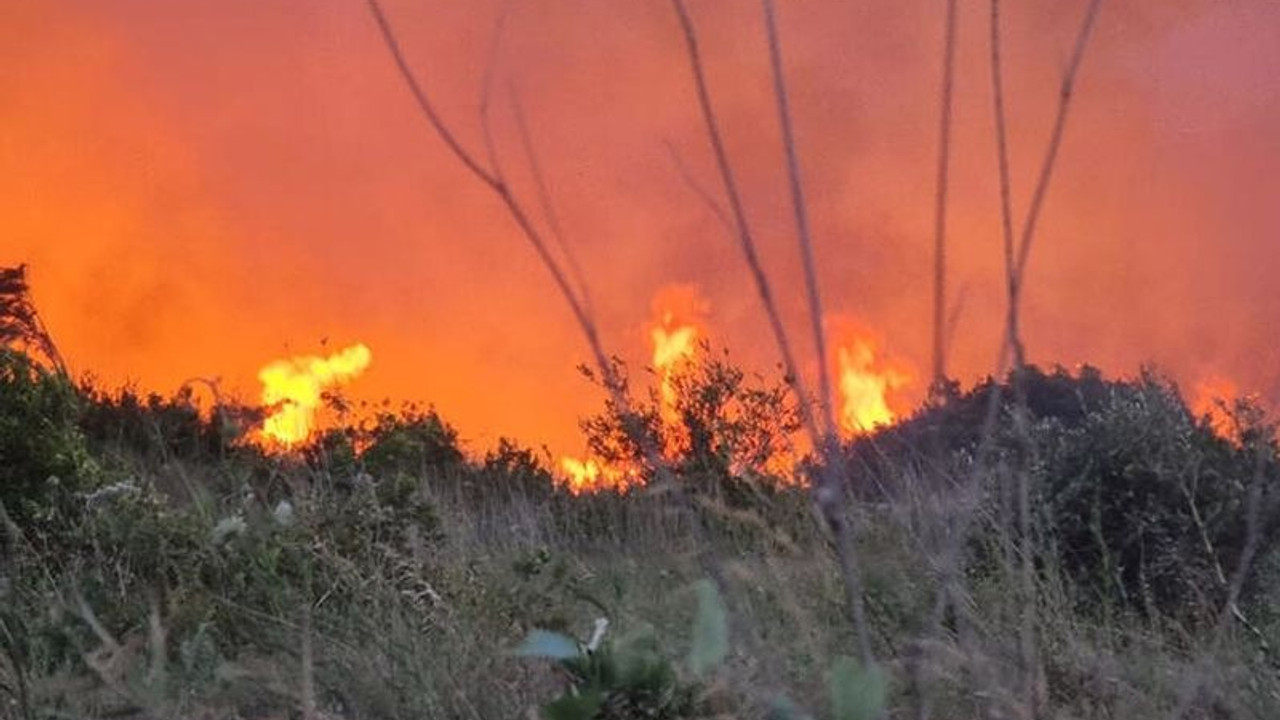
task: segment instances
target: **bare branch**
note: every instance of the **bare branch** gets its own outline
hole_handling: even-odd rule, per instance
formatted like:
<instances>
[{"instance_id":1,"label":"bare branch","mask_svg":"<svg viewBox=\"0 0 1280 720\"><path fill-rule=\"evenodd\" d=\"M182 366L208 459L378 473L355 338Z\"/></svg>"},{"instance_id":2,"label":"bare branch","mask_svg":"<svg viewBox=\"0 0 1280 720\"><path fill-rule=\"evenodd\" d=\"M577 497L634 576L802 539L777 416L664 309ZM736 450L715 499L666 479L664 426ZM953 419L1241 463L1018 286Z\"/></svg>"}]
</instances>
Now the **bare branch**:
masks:
<instances>
[{"instance_id":1,"label":"bare branch","mask_svg":"<svg viewBox=\"0 0 1280 720\"><path fill-rule=\"evenodd\" d=\"M956 39L956 0L947 0L944 40L943 66L936 190L935 196L933 330L933 382L938 388L946 379L946 346L947 342L945 322L946 312L946 240L950 154L950 144L952 121L954 62Z\"/></svg>"},{"instance_id":2,"label":"bare branch","mask_svg":"<svg viewBox=\"0 0 1280 720\"><path fill-rule=\"evenodd\" d=\"M780 353L787 381L797 395L802 409L802 419L808 432L815 441L821 437L791 347L790 342L774 299L770 283L759 258L753 234L746 216L737 181L725 148L717 117L711 102L695 28L683 0L672 0L684 37L700 110L729 205L739 245L752 277Z\"/></svg>"},{"instance_id":3,"label":"bare branch","mask_svg":"<svg viewBox=\"0 0 1280 720\"><path fill-rule=\"evenodd\" d=\"M559 220L559 216L552 201L531 136L520 96L515 86L511 85L509 89L513 113L522 147L534 183L538 201L552 237L565 260L579 296L587 310L591 313L591 300L585 276L574 254L570 251Z\"/></svg>"},{"instance_id":4,"label":"bare branch","mask_svg":"<svg viewBox=\"0 0 1280 720\"><path fill-rule=\"evenodd\" d=\"M595 362L607 387L616 385L612 367L599 339L599 334L593 319L569 283L563 270L549 250L541 234L522 204L511 191L505 179L496 168L484 168L456 139L438 115L426 92L405 59L394 31L381 8L379 0L366 0L386 45L404 82L414 96L421 111L436 133L465 166L497 195L522 233L532 246L568 304L580 328L587 340Z\"/></svg>"},{"instance_id":5,"label":"bare branch","mask_svg":"<svg viewBox=\"0 0 1280 720\"><path fill-rule=\"evenodd\" d=\"M664 144L682 180L708 208L725 229L733 237L735 233L735 228L732 220L724 208L694 176L674 147L669 141Z\"/></svg>"},{"instance_id":6,"label":"bare branch","mask_svg":"<svg viewBox=\"0 0 1280 720\"><path fill-rule=\"evenodd\" d=\"M483 75L479 111L485 144L490 164L496 176L503 175L493 135L490 113L494 78L505 25L510 12L511 2L507 0L504 4L494 25L488 54Z\"/></svg>"},{"instance_id":7,"label":"bare branch","mask_svg":"<svg viewBox=\"0 0 1280 720\"><path fill-rule=\"evenodd\" d=\"M496 190L501 184L497 177L483 167L459 142L438 114L426 93L417 80L404 55L397 38L378 0L367 0L367 4L385 43L392 56L402 78L411 92L418 106L437 134L459 160L476 176Z\"/></svg>"},{"instance_id":8,"label":"bare branch","mask_svg":"<svg viewBox=\"0 0 1280 720\"><path fill-rule=\"evenodd\" d=\"M1004 128L1002 81L1000 77L999 55L998 8L993 8L992 22L993 84L999 86L997 132L1002 166L1001 179L1002 204L1005 226L1006 279L1010 286L1009 309L996 363L996 369L974 461L956 512L956 525L940 559L941 585L926 631L926 637L938 634L946 607L953 606L959 611L956 599L960 593L958 564L967 534L978 504L976 498L977 479L986 471L1002 403L1002 386L999 381L1007 372L1011 352L1016 355L1015 362L1020 363L1021 347L1016 335L1020 292L1028 255L1033 240L1040 211L1046 196L1064 131L1074 85L1102 0L1091 0L1077 35L1072 56L1063 80L1055 122L1042 164L1027 220L1022 230L1021 241L1016 262L1011 262L1012 238L1009 186L1007 164L1007 136ZM1023 497L1026 487L1019 486L1019 501L1025 516L1029 499ZM928 718L929 708L927 703L920 707L919 718Z\"/></svg>"},{"instance_id":9,"label":"bare branch","mask_svg":"<svg viewBox=\"0 0 1280 720\"><path fill-rule=\"evenodd\" d=\"M816 354L818 359L819 397L823 421L822 430L825 435L834 432L831 398L831 385L828 368L825 334L822 324L822 306L814 259L814 255L806 204L793 131L787 89L782 61L773 0L763 0L763 5L776 102L786 158L789 184L796 224L797 236L804 269L806 290Z\"/></svg>"},{"instance_id":10,"label":"bare branch","mask_svg":"<svg viewBox=\"0 0 1280 720\"><path fill-rule=\"evenodd\" d=\"M1061 84L1059 102L1055 121L1025 222L1023 226L1018 253L1017 271L1019 287L1024 276L1039 217L1056 163L1057 156L1063 136L1077 76L1103 0L1091 0L1081 27L1077 35L1072 55Z\"/></svg>"},{"instance_id":11,"label":"bare branch","mask_svg":"<svg viewBox=\"0 0 1280 720\"><path fill-rule=\"evenodd\" d=\"M1019 277L1014 260L1014 235L1012 215L1011 185L1008 155L1008 143L1003 90L1003 76L1001 54L999 0L991 0L990 33L990 61L994 108L1003 244L1008 301L1006 324L1007 341L1014 347L1015 367L1021 367L1023 359L1019 337L1017 306Z\"/></svg>"},{"instance_id":12,"label":"bare branch","mask_svg":"<svg viewBox=\"0 0 1280 720\"><path fill-rule=\"evenodd\" d=\"M603 347L592 315L586 304L585 285L583 295L577 294L524 206L512 190L497 164L490 168L485 168L455 140L434 110L426 93L405 60L393 29L382 11L378 0L367 0L385 42L394 59L401 76L416 98L420 109L434 130L468 169L498 196L521 232L533 247L568 304L589 346L603 385L616 404L620 415L626 422L633 417L623 380L618 375ZM638 443L650 467L654 469L660 479L678 494L688 507L692 507L687 495L679 485L673 482L674 475L660 451L642 430L629 426L625 429ZM696 542L705 569L726 597L727 583L714 547L703 540L702 524L693 523ZM527 130L521 130L527 153L534 167L535 181L543 185ZM523 114L516 102L517 123L523 126ZM486 127L487 146L496 154L496 150ZM571 253L562 244L561 249L574 267Z\"/></svg>"},{"instance_id":13,"label":"bare branch","mask_svg":"<svg viewBox=\"0 0 1280 720\"><path fill-rule=\"evenodd\" d=\"M824 461L812 488L814 499L833 535L851 621L857 633L860 654L867 665L873 661L855 545L846 518L843 504L845 479L843 459L831 430L832 424L829 420L820 427L815 417L809 395L799 374L788 336L773 298L771 287L758 255L736 180L724 146L717 116L711 103L695 28L683 0L671 0L684 36L699 105L729 204L740 247L752 276L782 358L786 381L799 400L802 423ZM793 198L797 198L803 215L803 197L793 183ZM824 403L824 417L830 417L830 403ZM785 114L785 93L778 98ZM826 357L818 357L820 365L825 364ZM815 319L821 334L819 314Z\"/></svg>"}]
</instances>

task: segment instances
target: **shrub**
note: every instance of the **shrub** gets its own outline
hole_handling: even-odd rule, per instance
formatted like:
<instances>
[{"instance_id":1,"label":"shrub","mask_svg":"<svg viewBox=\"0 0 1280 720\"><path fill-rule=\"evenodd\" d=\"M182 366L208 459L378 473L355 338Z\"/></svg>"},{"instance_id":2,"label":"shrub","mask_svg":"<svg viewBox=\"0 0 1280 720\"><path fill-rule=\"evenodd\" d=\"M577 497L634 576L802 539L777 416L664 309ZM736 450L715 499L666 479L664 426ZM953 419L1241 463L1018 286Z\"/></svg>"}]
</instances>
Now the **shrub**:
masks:
<instances>
[{"instance_id":1,"label":"shrub","mask_svg":"<svg viewBox=\"0 0 1280 720\"><path fill-rule=\"evenodd\" d=\"M1276 433L1255 406L1237 405L1235 439L1217 435L1206 419L1192 417L1174 385L1150 371L1131 381L1105 380L1098 371L1086 367L1076 377L1059 368L1049 373L1028 366L1019 379L1026 403L1028 432L1025 438L1010 419L1017 403L1013 384L988 380L966 393L955 392L902 424L854 442L848 450L854 488L864 498L895 497L903 492L905 484L924 478L983 483L988 505L979 515L998 519L1008 512L1007 470L1026 474L1034 492L1041 568L1059 568L1079 591L1082 604L1097 609L1120 609L1200 621L1221 610L1228 584L1244 551L1251 505L1259 514L1256 561L1263 566L1274 552L1280 524L1280 473L1276 465ZM1000 545L999 528L988 526L973 539L972 573L990 573L998 566L990 550ZM993 392L1002 397L992 437L986 439L985 467L975 466ZM1250 573L1243 589L1246 599L1262 593L1258 575ZM951 492L948 485L940 482L934 491Z\"/></svg>"},{"instance_id":2,"label":"shrub","mask_svg":"<svg viewBox=\"0 0 1280 720\"><path fill-rule=\"evenodd\" d=\"M1149 374L1137 381L1116 387L1102 406L1092 411L1074 429L1041 422L1034 438L1041 465L1039 484L1043 513L1056 558L1066 572L1098 602L1121 605L1151 615L1159 613L1186 618L1208 619L1220 611L1248 540L1250 512L1258 513L1258 555L1274 553L1280 509L1280 479L1275 460L1274 428L1266 432L1255 423L1245 429L1250 441L1239 445L1214 433L1207 423L1193 419L1172 385ZM1258 591L1251 573L1244 589L1248 596Z\"/></svg>"},{"instance_id":3,"label":"shrub","mask_svg":"<svg viewBox=\"0 0 1280 720\"><path fill-rule=\"evenodd\" d=\"M581 422L592 455L614 465L640 468L644 477L653 478L657 473L651 453L660 453L667 468L689 490L709 494L734 505L755 504L756 497L786 483L796 459L794 441L800 428L799 411L787 387L779 382L769 383L759 376L749 377L745 372L703 347L693 360L668 379L673 399L665 416L659 393L652 389L644 400L631 395L622 366L615 365L615 376L622 379L622 389L629 401L626 413L611 396L604 411Z\"/></svg>"},{"instance_id":4,"label":"shrub","mask_svg":"<svg viewBox=\"0 0 1280 720\"><path fill-rule=\"evenodd\" d=\"M360 456L366 470L374 475L407 474L420 476L456 467L462 463L463 457L457 443L457 431L449 425L432 408L424 411L408 405L399 414L386 412L378 413L371 426L361 430L362 440L368 442Z\"/></svg>"},{"instance_id":5,"label":"shrub","mask_svg":"<svg viewBox=\"0 0 1280 720\"><path fill-rule=\"evenodd\" d=\"M202 413L196 402L192 388L186 385L171 397L165 397L155 392L144 395L129 387L109 393L85 381L79 389L85 400L81 426L86 436L95 446L114 451L124 451L152 461L173 459L203 460L223 458L242 432L236 419L258 414L245 408L219 404L209 413Z\"/></svg>"},{"instance_id":6,"label":"shrub","mask_svg":"<svg viewBox=\"0 0 1280 720\"><path fill-rule=\"evenodd\" d=\"M37 531L49 531L76 516L75 491L93 486L99 475L98 466L91 457L78 423L83 406L73 386L62 376L40 367L24 354L0 347L0 502L20 528Z\"/></svg>"}]
</instances>

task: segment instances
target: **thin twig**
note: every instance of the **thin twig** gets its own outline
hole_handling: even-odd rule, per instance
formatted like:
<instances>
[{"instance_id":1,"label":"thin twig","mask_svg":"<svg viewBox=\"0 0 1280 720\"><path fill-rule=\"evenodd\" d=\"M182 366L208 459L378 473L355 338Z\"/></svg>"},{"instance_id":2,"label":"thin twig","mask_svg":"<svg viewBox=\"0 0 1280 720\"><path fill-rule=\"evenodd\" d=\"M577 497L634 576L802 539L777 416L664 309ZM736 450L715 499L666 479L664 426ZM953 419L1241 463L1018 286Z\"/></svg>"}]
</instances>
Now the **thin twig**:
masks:
<instances>
[{"instance_id":1,"label":"thin twig","mask_svg":"<svg viewBox=\"0 0 1280 720\"><path fill-rule=\"evenodd\" d=\"M832 433L834 429L831 400L831 386L828 369L825 334L822 324L822 303L815 267L813 245L809 225L808 215L791 119L787 88L782 60L773 0L763 0L763 5L775 99L781 129L797 235L804 274L806 292L816 354L818 359L819 399L823 422L821 428L824 435Z\"/></svg>"},{"instance_id":2,"label":"thin twig","mask_svg":"<svg viewBox=\"0 0 1280 720\"><path fill-rule=\"evenodd\" d=\"M740 248L750 271L781 355L786 381L799 400L802 423L823 460L813 491L815 501L833 535L851 621L858 635L859 651L866 665L873 661L855 545L844 514L844 478L842 458L827 424L820 429L814 414L809 395L799 374L788 336L775 303L767 276L759 259L736 180L723 141L718 119L711 102L695 28L683 0L671 0L683 33L700 109L731 211ZM823 412L830 414L829 403ZM818 363L825 363L827 358L821 357Z\"/></svg>"},{"instance_id":3,"label":"thin twig","mask_svg":"<svg viewBox=\"0 0 1280 720\"><path fill-rule=\"evenodd\" d=\"M698 182L673 145L669 141L664 144L682 180L707 207L732 237L735 232L733 221L723 207L709 191Z\"/></svg>"},{"instance_id":4,"label":"thin twig","mask_svg":"<svg viewBox=\"0 0 1280 720\"><path fill-rule=\"evenodd\" d=\"M954 60L956 40L956 0L947 0L945 28L936 190L935 197L933 327L933 384L940 389L946 378L946 330L945 326L946 306L946 242L953 94Z\"/></svg>"},{"instance_id":5,"label":"thin twig","mask_svg":"<svg viewBox=\"0 0 1280 720\"><path fill-rule=\"evenodd\" d=\"M495 169L483 167L459 142L440 117L406 60L394 30L382 9L379 0L367 0L367 4L402 79L416 100L420 110L436 133L462 164L498 196L525 237L531 244L568 304L588 343L606 386L616 385L613 369L601 344L595 322L569 283L563 270L549 250L540 233L523 206L514 195L503 177Z\"/></svg>"},{"instance_id":6,"label":"thin twig","mask_svg":"<svg viewBox=\"0 0 1280 720\"><path fill-rule=\"evenodd\" d=\"M1001 58L1000 10L999 0L991 0L990 25L990 59L997 151L1003 243L1006 273L1007 293L1006 343L1012 348L1014 371L1012 380L1017 403L1014 413L1015 426L1027 452L1034 448L1029 435L1026 396L1023 384L1024 352L1019 329L1019 302L1020 272L1014 267L1011 186ZM1018 572L1022 611L1019 628L1019 647L1025 706L1035 715L1037 706L1036 678L1038 665L1035 634L1036 602L1034 579L1029 480L1025 455L1017 457L1020 465L1011 472L1016 478L1016 515L1018 522ZM1056 153L1056 143L1051 143L1050 153ZM1093 20L1086 20L1090 28Z\"/></svg>"},{"instance_id":7,"label":"thin twig","mask_svg":"<svg viewBox=\"0 0 1280 720\"><path fill-rule=\"evenodd\" d=\"M474 158L459 142L438 114L428 96L420 86L407 62L396 36L378 0L367 0L370 11L401 75L405 81L420 109L435 131L457 158L461 162L473 173L486 183L492 186L500 185L498 179L478 163Z\"/></svg>"},{"instance_id":8,"label":"thin twig","mask_svg":"<svg viewBox=\"0 0 1280 720\"><path fill-rule=\"evenodd\" d=\"M812 438L820 437L787 334L775 301L769 280L760 260L751 228L748 222L735 175L725 148L717 116L711 103L696 31L683 0L672 0L683 33L700 110L729 205L740 248L746 262L781 356L786 381L796 394L800 404L802 421Z\"/></svg>"},{"instance_id":9,"label":"thin twig","mask_svg":"<svg viewBox=\"0 0 1280 720\"><path fill-rule=\"evenodd\" d=\"M492 89L504 30L511 6L510 0L506 0L503 4L493 28L490 44L482 79L482 89L479 107L479 112L486 150L488 154L490 167L494 168L494 175L502 176L500 162L492 132L490 111L492 98Z\"/></svg>"},{"instance_id":10,"label":"thin twig","mask_svg":"<svg viewBox=\"0 0 1280 720\"><path fill-rule=\"evenodd\" d=\"M1077 35L1072 55L1061 84L1058 108L1046 153L1023 227L1018 252L1017 274L1019 289L1023 280L1039 217L1046 197L1064 132L1077 76L1103 0L1091 0L1081 27Z\"/></svg>"},{"instance_id":11,"label":"thin twig","mask_svg":"<svg viewBox=\"0 0 1280 720\"><path fill-rule=\"evenodd\" d=\"M1034 238L1040 212L1047 194L1064 132L1077 75L1101 5L1101 0L1091 0L1075 40L1073 53L1062 82L1055 122L1042 163L1027 219L1023 227L1017 261L1005 275L1011 289L1007 315L978 446L963 496L958 504L956 526L942 552L940 589L926 631L926 637L938 634L947 606L958 606L956 600L960 592L957 566L977 504L975 489L978 477L985 471L994 440L995 428L1000 412L1003 391L1000 381L1008 369L1011 352L1015 352L1013 338L1026 263ZM1010 195L1006 170L1002 174L1002 204ZM921 708L918 718L928 718L929 711L927 705ZM998 135L1004 135L1002 116L999 122ZM1001 91L999 107L1003 108L1003 95ZM1008 255L1011 243L1006 243L1006 259ZM998 41L998 31L993 30L993 38ZM1012 232L1006 229L1007 237L1012 237ZM993 19L998 21L998 12Z\"/></svg>"},{"instance_id":12,"label":"thin twig","mask_svg":"<svg viewBox=\"0 0 1280 720\"><path fill-rule=\"evenodd\" d=\"M1014 367L1020 369L1024 363L1024 358L1018 325L1019 273L1014 257L1014 236L1007 132L1004 99L1000 33L1000 15L999 0L991 0L990 35L990 62L992 79L1001 215L1001 222L1005 267L1007 298L1006 334L1014 355Z\"/></svg>"},{"instance_id":13,"label":"thin twig","mask_svg":"<svg viewBox=\"0 0 1280 720\"><path fill-rule=\"evenodd\" d=\"M466 167L498 196L521 232L534 248L571 310L588 344L603 385L614 401L627 433L637 443L649 466L663 483L671 487L689 508L693 508L687 494L674 480L674 473L631 411L623 379L619 376L604 349L593 317L583 295L579 295L570 284L565 272L551 252L529 213L512 190L498 164L486 169L457 141L435 111L426 92L405 59L394 31L381 8L379 0L366 0L401 77L414 96L432 128ZM692 526L701 561L712 580L728 600L727 585L716 550L704 537L705 532L700 523L694 522ZM535 153L528 152L535 177L540 176ZM565 256L571 257L567 247L561 246ZM517 105L517 122L521 114Z\"/></svg>"},{"instance_id":14,"label":"thin twig","mask_svg":"<svg viewBox=\"0 0 1280 720\"><path fill-rule=\"evenodd\" d=\"M1245 543L1230 582L1227 595L1207 649L1193 666L1190 677L1184 678L1178 703L1170 714L1170 720L1181 720L1191 709L1205 681L1205 675L1221 645L1227 629L1235 619L1244 619L1238 605L1245 583L1251 571L1262 537L1261 507L1263 502L1263 486L1266 481L1268 461L1272 460L1267 442L1259 442L1256 452L1255 471L1250 485L1246 511ZM1245 620L1245 626L1252 626Z\"/></svg>"},{"instance_id":15,"label":"thin twig","mask_svg":"<svg viewBox=\"0 0 1280 720\"><path fill-rule=\"evenodd\" d=\"M949 344L949 329L946 319L946 240L954 75L954 59L956 40L956 0L947 0L944 31L937 167L934 216L934 269L932 322L932 378L930 388L931 400L941 401L946 384L946 349ZM930 711L930 700L925 692L923 679L924 662L911 662L911 679L915 689L917 717L926 718Z\"/></svg>"},{"instance_id":16,"label":"thin twig","mask_svg":"<svg viewBox=\"0 0 1280 720\"><path fill-rule=\"evenodd\" d=\"M552 200L529 130L520 94L514 85L509 85L509 92L513 113L519 137L534 184L539 204L548 227L560 253L564 257L577 292L587 310L591 312L591 300L588 283L575 255L569 249L559 219L559 215Z\"/></svg>"}]
</instances>

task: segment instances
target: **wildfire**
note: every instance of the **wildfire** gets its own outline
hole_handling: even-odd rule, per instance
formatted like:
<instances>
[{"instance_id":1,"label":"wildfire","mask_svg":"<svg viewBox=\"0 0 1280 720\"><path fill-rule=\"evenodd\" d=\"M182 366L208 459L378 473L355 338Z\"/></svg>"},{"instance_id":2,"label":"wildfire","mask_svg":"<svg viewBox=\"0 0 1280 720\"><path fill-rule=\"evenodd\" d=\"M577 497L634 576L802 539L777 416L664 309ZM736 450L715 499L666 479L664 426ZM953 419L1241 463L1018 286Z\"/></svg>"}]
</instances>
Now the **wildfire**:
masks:
<instances>
[{"instance_id":1,"label":"wildfire","mask_svg":"<svg viewBox=\"0 0 1280 720\"><path fill-rule=\"evenodd\" d=\"M652 367L658 375L661 419L669 427L677 426L679 419L675 406L676 392L673 381L676 374L693 359L701 333L699 317L705 312L705 304L691 286L671 286L658 293L653 302L654 318L650 330L650 338L652 346Z\"/></svg>"},{"instance_id":2,"label":"wildfire","mask_svg":"<svg viewBox=\"0 0 1280 720\"><path fill-rule=\"evenodd\" d=\"M851 436L868 432L877 427L892 424L898 417L896 393L911 384L912 374L899 363L891 363L882 356L875 338L866 331L847 329L843 340L836 344L838 402L838 423L841 430Z\"/></svg>"},{"instance_id":3,"label":"wildfire","mask_svg":"<svg viewBox=\"0 0 1280 720\"><path fill-rule=\"evenodd\" d=\"M561 469L564 474L563 486L575 495L606 490L625 492L640 483L640 475L633 469L624 469L600 463L593 459L582 460L572 457L564 457L561 461Z\"/></svg>"},{"instance_id":4,"label":"wildfire","mask_svg":"<svg viewBox=\"0 0 1280 720\"><path fill-rule=\"evenodd\" d=\"M258 376L263 386L262 403L272 412L264 421L261 436L267 442L289 447L306 440L314 429L315 413L322 401L322 393L325 389L345 384L362 374L372 360L371 350L363 344L355 344L327 357L303 356L274 361L261 369Z\"/></svg>"},{"instance_id":5,"label":"wildfire","mask_svg":"<svg viewBox=\"0 0 1280 720\"><path fill-rule=\"evenodd\" d=\"M1197 382L1191 408L1196 417L1208 417L1212 430L1223 438L1232 438L1235 434L1233 421L1227 410L1230 402L1240 396L1240 389L1234 381L1218 376L1213 376Z\"/></svg>"},{"instance_id":6,"label":"wildfire","mask_svg":"<svg viewBox=\"0 0 1280 720\"><path fill-rule=\"evenodd\" d=\"M678 453L683 442L680 435L680 420L676 407L677 394L674 382L676 375L694 360L698 342L704 335L702 319L708 306L692 285L674 285L663 288L656 294L652 304L653 316L648 333L651 346L651 364L658 380L659 406L660 419L668 430L666 434L668 446L661 449L670 457ZM575 494L605 490L626 490L640 483L640 474L635 468L614 466L592 458L583 459L564 457L561 461L565 487Z\"/></svg>"}]
</instances>

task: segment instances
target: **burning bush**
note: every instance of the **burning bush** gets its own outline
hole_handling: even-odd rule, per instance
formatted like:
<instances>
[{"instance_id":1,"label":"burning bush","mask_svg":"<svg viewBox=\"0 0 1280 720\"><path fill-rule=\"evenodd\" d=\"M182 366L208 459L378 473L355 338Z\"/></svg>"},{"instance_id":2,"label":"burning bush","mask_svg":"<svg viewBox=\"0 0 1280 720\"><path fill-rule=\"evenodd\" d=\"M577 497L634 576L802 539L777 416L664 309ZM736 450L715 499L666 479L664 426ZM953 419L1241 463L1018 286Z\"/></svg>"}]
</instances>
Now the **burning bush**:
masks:
<instances>
[{"instance_id":1,"label":"burning bush","mask_svg":"<svg viewBox=\"0 0 1280 720\"><path fill-rule=\"evenodd\" d=\"M770 384L758 377L751 377L724 358L715 356L704 346L695 361L664 377L661 392L652 390L644 401L628 394L629 408L625 411L610 397L604 412L581 422L592 454L609 467L628 469L647 481L659 476L655 461L660 461L685 487L710 492L732 501L743 501L761 489L789 484L796 455L795 439L800 426L798 411L788 389L781 382ZM618 364L615 376L625 379L624 369Z\"/></svg>"}]
</instances>

